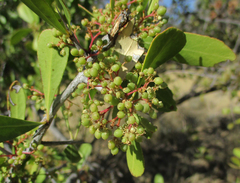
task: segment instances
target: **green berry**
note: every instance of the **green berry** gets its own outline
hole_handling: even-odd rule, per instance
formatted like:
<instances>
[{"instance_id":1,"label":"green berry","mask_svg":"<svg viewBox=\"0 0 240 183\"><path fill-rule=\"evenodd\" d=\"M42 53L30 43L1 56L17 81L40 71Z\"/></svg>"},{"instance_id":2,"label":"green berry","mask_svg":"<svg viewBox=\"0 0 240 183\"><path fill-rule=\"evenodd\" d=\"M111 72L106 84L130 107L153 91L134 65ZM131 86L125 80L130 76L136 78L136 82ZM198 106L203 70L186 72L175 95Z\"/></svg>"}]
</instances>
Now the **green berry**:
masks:
<instances>
[{"instance_id":1,"label":"green berry","mask_svg":"<svg viewBox=\"0 0 240 183\"><path fill-rule=\"evenodd\" d=\"M144 113L148 113L150 109L150 108L149 104L145 103L144 105L143 103L143 108L142 112Z\"/></svg>"},{"instance_id":2,"label":"green berry","mask_svg":"<svg viewBox=\"0 0 240 183\"><path fill-rule=\"evenodd\" d=\"M11 164L15 161L13 159L9 159L8 162L8 164Z\"/></svg>"},{"instance_id":3,"label":"green berry","mask_svg":"<svg viewBox=\"0 0 240 183\"><path fill-rule=\"evenodd\" d=\"M125 102L125 106L128 110L129 109L132 107L132 101L127 101Z\"/></svg>"},{"instance_id":4,"label":"green berry","mask_svg":"<svg viewBox=\"0 0 240 183\"><path fill-rule=\"evenodd\" d=\"M88 77L88 79L91 75L88 69L87 69L85 70L84 71L84 76Z\"/></svg>"},{"instance_id":5,"label":"green berry","mask_svg":"<svg viewBox=\"0 0 240 183\"><path fill-rule=\"evenodd\" d=\"M113 98L111 94L106 94L104 97L104 101L108 103L112 101L112 97Z\"/></svg>"},{"instance_id":6,"label":"green berry","mask_svg":"<svg viewBox=\"0 0 240 183\"><path fill-rule=\"evenodd\" d=\"M89 109L90 109L91 112L95 112L98 111L98 108L96 104L94 103L92 104L91 104Z\"/></svg>"},{"instance_id":7,"label":"green berry","mask_svg":"<svg viewBox=\"0 0 240 183\"><path fill-rule=\"evenodd\" d=\"M157 26L155 26L154 29L153 29L156 34L161 32L161 28Z\"/></svg>"},{"instance_id":8,"label":"green berry","mask_svg":"<svg viewBox=\"0 0 240 183\"><path fill-rule=\"evenodd\" d=\"M83 56L85 52L83 49L79 49L79 56Z\"/></svg>"},{"instance_id":9,"label":"green berry","mask_svg":"<svg viewBox=\"0 0 240 183\"><path fill-rule=\"evenodd\" d=\"M153 98L152 100L152 104L157 105L158 105L159 100L157 98Z\"/></svg>"},{"instance_id":10,"label":"green berry","mask_svg":"<svg viewBox=\"0 0 240 183\"><path fill-rule=\"evenodd\" d=\"M138 63L135 64L135 68L137 69L141 69L142 65L142 64L138 62Z\"/></svg>"},{"instance_id":11,"label":"green berry","mask_svg":"<svg viewBox=\"0 0 240 183\"><path fill-rule=\"evenodd\" d=\"M98 129L96 130L94 135L96 139L100 139L102 134L102 132Z\"/></svg>"},{"instance_id":12,"label":"green berry","mask_svg":"<svg viewBox=\"0 0 240 183\"><path fill-rule=\"evenodd\" d=\"M22 160L26 158L26 154L22 154L20 157L21 160L22 158Z\"/></svg>"},{"instance_id":13,"label":"green berry","mask_svg":"<svg viewBox=\"0 0 240 183\"><path fill-rule=\"evenodd\" d=\"M148 33L148 34L150 37L154 37L155 35L155 33L153 29L150 29Z\"/></svg>"},{"instance_id":14,"label":"green berry","mask_svg":"<svg viewBox=\"0 0 240 183\"><path fill-rule=\"evenodd\" d=\"M111 150L112 155L114 155L118 154L119 150L117 147L115 147L112 149Z\"/></svg>"},{"instance_id":15,"label":"green berry","mask_svg":"<svg viewBox=\"0 0 240 183\"><path fill-rule=\"evenodd\" d=\"M114 136L119 138L123 136L123 131L122 130L118 128L118 130L117 128L114 132Z\"/></svg>"},{"instance_id":16,"label":"green berry","mask_svg":"<svg viewBox=\"0 0 240 183\"><path fill-rule=\"evenodd\" d=\"M157 77L154 79L154 83L157 85L161 85L163 83L163 79L161 77Z\"/></svg>"},{"instance_id":17,"label":"green berry","mask_svg":"<svg viewBox=\"0 0 240 183\"><path fill-rule=\"evenodd\" d=\"M138 111L142 111L143 109L143 105L141 103L137 103L135 106L135 109Z\"/></svg>"},{"instance_id":18,"label":"green berry","mask_svg":"<svg viewBox=\"0 0 240 183\"><path fill-rule=\"evenodd\" d=\"M138 126L137 129L137 133L141 135L144 133L144 128L142 126Z\"/></svg>"},{"instance_id":19,"label":"green berry","mask_svg":"<svg viewBox=\"0 0 240 183\"><path fill-rule=\"evenodd\" d=\"M83 19L82 21L81 19L81 23L84 27L85 26L88 24L88 20L87 19Z\"/></svg>"},{"instance_id":20,"label":"green berry","mask_svg":"<svg viewBox=\"0 0 240 183\"><path fill-rule=\"evenodd\" d=\"M106 87L108 83L107 82L106 80L105 80L101 82L101 86L104 87Z\"/></svg>"},{"instance_id":21,"label":"green berry","mask_svg":"<svg viewBox=\"0 0 240 183\"><path fill-rule=\"evenodd\" d=\"M44 147L45 146L41 144L40 143L37 147L38 150L42 150Z\"/></svg>"},{"instance_id":22,"label":"green berry","mask_svg":"<svg viewBox=\"0 0 240 183\"><path fill-rule=\"evenodd\" d=\"M95 68L91 68L90 73L91 76L94 77L98 76L98 70Z\"/></svg>"},{"instance_id":23,"label":"green berry","mask_svg":"<svg viewBox=\"0 0 240 183\"><path fill-rule=\"evenodd\" d=\"M86 64L86 60L85 57L81 57L78 59L78 63L82 65Z\"/></svg>"},{"instance_id":24,"label":"green berry","mask_svg":"<svg viewBox=\"0 0 240 183\"><path fill-rule=\"evenodd\" d=\"M122 144L124 145L121 145L120 149L124 152L126 152L128 148L128 145L126 144Z\"/></svg>"},{"instance_id":25,"label":"green berry","mask_svg":"<svg viewBox=\"0 0 240 183\"><path fill-rule=\"evenodd\" d=\"M147 38L148 34L146 32L142 32L140 35L141 38L143 39Z\"/></svg>"},{"instance_id":26,"label":"green berry","mask_svg":"<svg viewBox=\"0 0 240 183\"><path fill-rule=\"evenodd\" d=\"M126 114L122 111L120 111L117 113L117 117L121 119L125 117Z\"/></svg>"},{"instance_id":27,"label":"green berry","mask_svg":"<svg viewBox=\"0 0 240 183\"><path fill-rule=\"evenodd\" d=\"M89 126L91 121L90 118L86 118L82 119L82 125L86 127L88 127Z\"/></svg>"},{"instance_id":28,"label":"green berry","mask_svg":"<svg viewBox=\"0 0 240 183\"><path fill-rule=\"evenodd\" d=\"M138 5L136 9L137 12L139 12L143 11L143 6L142 5Z\"/></svg>"},{"instance_id":29,"label":"green berry","mask_svg":"<svg viewBox=\"0 0 240 183\"><path fill-rule=\"evenodd\" d=\"M115 82L112 82L109 84L109 88L114 89L116 85Z\"/></svg>"},{"instance_id":30,"label":"green berry","mask_svg":"<svg viewBox=\"0 0 240 183\"><path fill-rule=\"evenodd\" d=\"M148 98L148 94L149 93L146 92L142 93L142 97L143 99L147 99Z\"/></svg>"},{"instance_id":31,"label":"green berry","mask_svg":"<svg viewBox=\"0 0 240 183\"><path fill-rule=\"evenodd\" d=\"M101 39L98 39L96 43L97 46L102 46L103 42Z\"/></svg>"},{"instance_id":32,"label":"green berry","mask_svg":"<svg viewBox=\"0 0 240 183\"><path fill-rule=\"evenodd\" d=\"M109 137L110 133L107 129L106 131L102 132L101 136L103 140L105 140Z\"/></svg>"},{"instance_id":33,"label":"green berry","mask_svg":"<svg viewBox=\"0 0 240 183\"><path fill-rule=\"evenodd\" d=\"M107 93L108 90L106 88L102 88L101 93L102 95L103 93L103 95Z\"/></svg>"},{"instance_id":34,"label":"green berry","mask_svg":"<svg viewBox=\"0 0 240 183\"><path fill-rule=\"evenodd\" d=\"M113 140L109 140L111 141L108 141L108 147L110 150L114 148L115 146L115 142Z\"/></svg>"},{"instance_id":35,"label":"green berry","mask_svg":"<svg viewBox=\"0 0 240 183\"><path fill-rule=\"evenodd\" d=\"M123 88L123 92L125 93L129 93L131 90L128 88Z\"/></svg>"},{"instance_id":36,"label":"green berry","mask_svg":"<svg viewBox=\"0 0 240 183\"><path fill-rule=\"evenodd\" d=\"M128 139L130 140L128 141L134 141L136 137L136 135L132 133L129 133Z\"/></svg>"},{"instance_id":37,"label":"green berry","mask_svg":"<svg viewBox=\"0 0 240 183\"><path fill-rule=\"evenodd\" d=\"M114 83L118 86L120 86L122 83L123 82L121 77L118 76L114 78Z\"/></svg>"},{"instance_id":38,"label":"green berry","mask_svg":"<svg viewBox=\"0 0 240 183\"><path fill-rule=\"evenodd\" d=\"M100 114L97 112L93 112L92 114L92 118L93 120L97 120L100 119Z\"/></svg>"},{"instance_id":39,"label":"green berry","mask_svg":"<svg viewBox=\"0 0 240 183\"><path fill-rule=\"evenodd\" d=\"M80 83L78 86L78 89L82 90L83 89L88 85L84 83Z\"/></svg>"},{"instance_id":40,"label":"green berry","mask_svg":"<svg viewBox=\"0 0 240 183\"><path fill-rule=\"evenodd\" d=\"M149 115L152 119L156 119L157 118L157 114L154 110L150 110Z\"/></svg>"},{"instance_id":41,"label":"green berry","mask_svg":"<svg viewBox=\"0 0 240 183\"><path fill-rule=\"evenodd\" d=\"M120 68L121 67L117 64L115 64L110 68L115 72L117 72Z\"/></svg>"},{"instance_id":42,"label":"green berry","mask_svg":"<svg viewBox=\"0 0 240 183\"><path fill-rule=\"evenodd\" d=\"M124 103L120 103L117 105L117 109L121 111L122 109L123 111L125 107Z\"/></svg>"},{"instance_id":43,"label":"green berry","mask_svg":"<svg viewBox=\"0 0 240 183\"><path fill-rule=\"evenodd\" d=\"M160 5L156 2L153 7L153 10L157 10L159 6Z\"/></svg>"},{"instance_id":44,"label":"green berry","mask_svg":"<svg viewBox=\"0 0 240 183\"><path fill-rule=\"evenodd\" d=\"M126 62L128 62L132 61L132 56L126 56L125 58Z\"/></svg>"},{"instance_id":45,"label":"green berry","mask_svg":"<svg viewBox=\"0 0 240 183\"><path fill-rule=\"evenodd\" d=\"M95 126L93 125L89 127L89 132L92 134L94 134L96 130Z\"/></svg>"},{"instance_id":46,"label":"green berry","mask_svg":"<svg viewBox=\"0 0 240 183\"><path fill-rule=\"evenodd\" d=\"M74 48L72 48L70 52L72 56L78 56L79 54L78 49Z\"/></svg>"},{"instance_id":47,"label":"green berry","mask_svg":"<svg viewBox=\"0 0 240 183\"><path fill-rule=\"evenodd\" d=\"M99 19L99 23L103 24L105 21L105 16L100 16Z\"/></svg>"},{"instance_id":48,"label":"green berry","mask_svg":"<svg viewBox=\"0 0 240 183\"><path fill-rule=\"evenodd\" d=\"M161 16L165 15L166 11L167 11L166 7L162 6L159 6L157 10L157 14Z\"/></svg>"},{"instance_id":49,"label":"green berry","mask_svg":"<svg viewBox=\"0 0 240 183\"><path fill-rule=\"evenodd\" d=\"M134 124L136 122L136 118L133 116L129 116L128 119L127 123L130 124Z\"/></svg>"},{"instance_id":50,"label":"green berry","mask_svg":"<svg viewBox=\"0 0 240 183\"><path fill-rule=\"evenodd\" d=\"M127 87L131 90L129 91L133 91L135 89L136 85L135 84L131 82L132 83L128 83Z\"/></svg>"}]
</instances>

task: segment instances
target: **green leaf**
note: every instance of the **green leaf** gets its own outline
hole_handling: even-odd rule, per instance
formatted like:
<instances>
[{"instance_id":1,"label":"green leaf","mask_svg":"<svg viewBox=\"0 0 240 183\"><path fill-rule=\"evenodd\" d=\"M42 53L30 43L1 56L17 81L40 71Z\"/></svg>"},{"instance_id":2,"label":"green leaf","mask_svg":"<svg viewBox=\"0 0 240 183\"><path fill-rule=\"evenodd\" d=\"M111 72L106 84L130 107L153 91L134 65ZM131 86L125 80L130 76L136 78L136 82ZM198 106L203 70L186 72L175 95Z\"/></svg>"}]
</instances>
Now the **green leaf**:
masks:
<instances>
[{"instance_id":1,"label":"green leaf","mask_svg":"<svg viewBox=\"0 0 240 183\"><path fill-rule=\"evenodd\" d=\"M14 82L11 86L10 89L9 94L8 98L9 97L8 105L10 112L10 116L13 118L21 119L23 120L25 119L26 101L26 97L24 91L24 89L20 86L18 82Z\"/></svg>"},{"instance_id":2,"label":"green leaf","mask_svg":"<svg viewBox=\"0 0 240 183\"><path fill-rule=\"evenodd\" d=\"M0 157L0 165L3 164L6 160L6 158L4 157Z\"/></svg>"},{"instance_id":3,"label":"green leaf","mask_svg":"<svg viewBox=\"0 0 240 183\"><path fill-rule=\"evenodd\" d=\"M79 9L80 8L91 16L94 17L94 15L84 7L80 4L78 4Z\"/></svg>"},{"instance_id":4,"label":"green leaf","mask_svg":"<svg viewBox=\"0 0 240 183\"><path fill-rule=\"evenodd\" d=\"M146 38L142 39L143 44L142 42L142 44L144 48L148 50L153 40L153 38L149 36Z\"/></svg>"},{"instance_id":5,"label":"green leaf","mask_svg":"<svg viewBox=\"0 0 240 183\"><path fill-rule=\"evenodd\" d=\"M145 167L144 166L144 158L143 156L141 147L139 143L134 141L133 141L131 145L128 147L126 157L127 155L127 164L130 171L133 176L137 177L141 176L144 172Z\"/></svg>"},{"instance_id":6,"label":"green leaf","mask_svg":"<svg viewBox=\"0 0 240 183\"><path fill-rule=\"evenodd\" d=\"M13 32L13 34L11 36L10 42L13 46L14 45L18 43L31 32L32 32L32 29L28 28L22 28L24 29L19 29Z\"/></svg>"},{"instance_id":7,"label":"green leaf","mask_svg":"<svg viewBox=\"0 0 240 183\"><path fill-rule=\"evenodd\" d=\"M83 159L87 159L91 153L92 151L92 145L88 143L84 143L80 146L79 151Z\"/></svg>"},{"instance_id":8,"label":"green leaf","mask_svg":"<svg viewBox=\"0 0 240 183\"><path fill-rule=\"evenodd\" d=\"M57 44L59 40L60 39L58 39L52 35L52 31L50 30L45 30L40 34L38 44L38 56L39 64L41 72L42 79L45 98L45 102L46 106L47 114L48 115L50 107L52 103L54 96L56 93L59 85L62 79L63 74L66 67L67 62L69 53L69 48L64 48L67 55L63 56L59 55L59 50L52 48L50 48L46 45L49 43ZM49 119L48 116L47 119Z\"/></svg>"},{"instance_id":9,"label":"green leaf","mask_svg":"<svg viewBox=\"0 0 240 183\"><path fill-rule=\"evenodd\" d=\"M20 18L21 18L28 23L31 24L35 23L35 24L39 23L39 17L30 9L24 4L22 3L20 3L17 8L17 12L18 12Z\"/></svg>"},{"instance_id":10,"label":"green leaf","mask_svg":"<svg viewBox=\"0 0 240 183\"><path fill-rule=\"evenodd\" d=\"M14 118L4 116L0 116L0 142L5 142L3 141L11 140L18 136L23 134L33 129L42 124L43 123L27 121Z\"/></svg>"},{"instance_id":11,"label":"green leaf","mask_svg":"<svg viewBox=\"0 0 240 183\"><path fill-rule=\"evenodd\" d=\"M58 13L55 12L51 5L51 1L43 0L39 1L33 0L22 0L22 2L26 5L40 17L44 20L49 24L58 30L63 33L66 33L66 29L62 21L60 21L61 19Z\"/></svg>"},{"instance_id":12,"label":"green leaf","mask_svg":"<svg viewBox=\"0 0 240 183\"><path fill-rule=\"evenodd\" d=\"M236 166L240 167L240 159L236 157L232 156L234 157L231 157L231 158L232 164L233 162Z\"/></svg>"},{"instance_id":13,"label":"green leaf","mask_svg":"<svg viewBox=\"0 0 240 183\"><path fill-rule=\"evenodd\" d=\"M148 15L154 10L154 6L156 2L158 5L158 2L160 0L151 0L147 13Z\"/></svg>"},{"instance_id":14,"label":"green leaf","mask_svg":"<svg viewBox=\"0 0 240 183\"><path fill-rule=\"evenodd\" d=\"M67 158L73 163L76 163L80 161L81 160L81 156L79 155L78 151L74 145L69 145L64 149L64 153L65 153Z\"/></svg>"},{"instance_id":15,"label":"green leaf","mask_svg":"<svg viewBox=\"0 0 240 183\"><path fill-rule=\"evenodd\" d=\"M156 92L156 97L158 100L163 102L163 108L156 108L156 106L153 107L159 111L165 112L176 111L177 109L175 100L173 99L173 95L171 90L168 88L164 88L166 89L158 89Z\"/></svg>"},{"instance_id":16,"label":"green leaf","mask_svg":"<svg viewBox=\"0 0 240 183\"><path fill-rule=\"evenodd\" d=\"M141 118L140 124L144 127L147 131L152 133L157 131L157 127L153 125L150 121L145 118Z\"/></svg>"},{"instance_id":17,"label":"green leaf","mask_svg":"<svg viewBox=\"0 0 240 183\"><path fill-rule=\"evenodd\" d=\"M150 0L143 0L142 4L143 6L144 11L147 6L149 1Z\"/></svg>"},{"instance_id":18,"label":"green leaf","mask_svg":"<svg viewBox=\"0 0 240 183\"><path fill-rule=\"evenodd\" d=\"M64 12L64 14L67 20L69 27L71 27L70 22L71 24L71 15L69 10L66 5L63 1L64 0L58 0L60 3Z\"/></svg>"},{"instance_id":19,"label":"green leaf","mask_svg":"<svg viewBox=\"0 0 240 183\"><path fill-rule=\"evenodd\" d=\"M158 67L162 64L169 60L171 58L175 56L184 46L186 42L185 34L180 30L175 28L168 28L168 29L161 33L156 36L153 40L149 48L146 56L144 61L142 70L146 68L153 67L154 69Z\"/></svg>"},{"instance_id":20,"label":"green leaf","mask_svg":"<svg viewBox=\"0 0 240 183\"><path fill-rule=\"evenodd\" d=\"M35 182L39 183L43 183L45 180L47 176L46 177L46 173L44 169L45 168L41 168L39 172L35 181Z\"/></svg>"},{"instance_id":21,"label":"green leaf","mask_svg":"<svg viewBox=\"0 0 240 183\"><path fill-rule=\"evenodd\" d=\"M111 10L114 10L115 4L115 0L110 0L110 4Z\"/></svg>"},{"instance_id":22,"label":"green leaf","mask_svg":"<svg viewBox=\"0 0 240 183\"><path fill-rule=\"evenodd\" d=\"M233 149L233 154L240 159L240 148L238 147Z\"/></svg>"},{"instance_id":23,"label":"green leaf","mask_svg":"<svg viewBox=\"0 0 240 183\"><path fill-rule=\"evenodd\" d=\"M154 183L164 183L164 179L162 175L160 174L156 174L154 177Z\"/></svg>"},{"instance_id":24,"label":"green leaf","mask_svg":"<svg viewBox=\"0 0 240 183\"><path fill-rule=\"evenodd\" d=\"M198 66L211 67L220 62L228 60L235 60L236 56L232 50L221 41L215 38L213 38L206 36L190 33L185 33L187 41L186 45L185 46L174 58L174 60L178 62L183 63L190 65Z\"/></svg>"}]
</instances>

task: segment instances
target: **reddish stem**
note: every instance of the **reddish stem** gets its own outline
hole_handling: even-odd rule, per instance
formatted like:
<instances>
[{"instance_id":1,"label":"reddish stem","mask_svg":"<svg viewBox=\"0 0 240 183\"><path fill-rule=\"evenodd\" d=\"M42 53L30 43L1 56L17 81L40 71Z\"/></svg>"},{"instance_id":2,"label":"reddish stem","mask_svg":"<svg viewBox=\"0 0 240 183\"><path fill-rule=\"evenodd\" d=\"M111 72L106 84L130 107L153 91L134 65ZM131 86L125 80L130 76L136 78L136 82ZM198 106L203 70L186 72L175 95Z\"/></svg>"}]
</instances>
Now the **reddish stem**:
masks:
<instances>
[{"instance_id":1,"label":"reddish stem","mask_svg":"<svg viewBox=\"0 0 240 183\"><path fill-rule=\"evenodd\" d=\"M133 3L137 2L137 0L134 0L129 2L128 1L127 6Z\"/></svg>"},{"instance_id":2,"label":"reddish stem","mask_svg":"<svg viewBox=\"0 0 240 183\"><path fill-rule=\"evenodd\" d=\"M118 122L116 125L118 128L120 125L120 123L121 119L119 117Z\"/></svg>"},{"instance_id":3,"label":"reddish stem","mask_svg":"<svg viewBox=\"0 0 240 183\"><path fill-rule=\"evenodd\" d=\"M110 110L113 106L109 106L109 107L101 111L100 112L101 115L104 114Z\"/></svg>"},{"instance_id":4,"label":"reddish stem","mask_svg":"<svg viewBox=\"0 0 240 183\"><path fill-rule=\"evenodd\" d=\"M90 50L94 41L101 33L101 31L100 31L93 37L92 33L90 34L92 38L91 41L90 45L89 46L89 50Z\"/></svg>"}]
</instances>

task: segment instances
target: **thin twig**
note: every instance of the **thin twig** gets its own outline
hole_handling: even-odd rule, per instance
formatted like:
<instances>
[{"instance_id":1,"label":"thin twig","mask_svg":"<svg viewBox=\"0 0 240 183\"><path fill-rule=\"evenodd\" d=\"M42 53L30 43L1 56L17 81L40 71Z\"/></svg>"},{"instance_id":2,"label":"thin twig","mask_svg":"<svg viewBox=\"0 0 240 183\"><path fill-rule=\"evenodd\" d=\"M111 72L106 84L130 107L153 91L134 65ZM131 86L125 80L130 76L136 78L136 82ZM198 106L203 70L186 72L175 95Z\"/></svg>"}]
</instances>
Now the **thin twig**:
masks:
<instances>
[{"instance_id":1,"label":"thin twig","mask_svg":"<svg viewBox=\"0 0 240 183\"><path fill-rule=\"evenodd\" d=\"M42 141L41 144L43 144L45 146L50 146L63 145L76 144L80 144L84 142L83 140L76 141L70 140L66 140L68 141Z\"/></svg>"}]
</instances>

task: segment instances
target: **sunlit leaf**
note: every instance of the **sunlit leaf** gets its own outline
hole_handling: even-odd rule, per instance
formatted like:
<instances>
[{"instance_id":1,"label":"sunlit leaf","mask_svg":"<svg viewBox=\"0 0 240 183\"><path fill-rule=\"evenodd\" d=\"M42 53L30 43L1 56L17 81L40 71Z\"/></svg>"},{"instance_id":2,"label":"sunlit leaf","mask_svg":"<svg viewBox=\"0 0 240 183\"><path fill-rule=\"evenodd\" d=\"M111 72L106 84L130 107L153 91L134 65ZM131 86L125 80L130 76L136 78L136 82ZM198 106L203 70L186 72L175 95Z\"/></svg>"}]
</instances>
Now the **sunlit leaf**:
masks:
<instances>
[{"instance_id":1,"label":"sunlit leaf","mask_svg":"<svg viewBox=\"0 0 240 183\"><path fill-rule=\"evenodd\" d=\"M228 60L232 60L232 61L236 59L236 56L232 50L221 41L215 38L210 37L197 34L189 33L185 32L187 42L183 49L174 57L174 60L178 62L183 63L190 65L198 66L211 67L220 62Z\"/></svg>"},{"instance_id":2,"label":"sunlit leaf","mask_svg":"<svg viewBox=\"0 0 240 183\"><path fill-rule=\"evenodd\" d=\"M84 143L80 146L79 151L83 159L87 159L91 153L92 151L92 145L88 143Z\"/></svg>"},{"instance_id":3,"label":"sunlit leaf","mask_svg":"<svg viewBox=\"0 0 240 183\"><path fill-rule=\"evenodd\" d=\"M21 119L24 120L25 118L26 102L26 98L24 90L19 84L16 80L10 87L9 91L8 100L8 107L10 111L10 116L13 118Z\"/></svg>"},{"instance_id":4,"label":"sunlit leaf","mask_svg":"<svg viewBox=\"0 0 240 183\"><path fill-rule=\"evenodd\" d=\"M141 147L139 143L135 141L133 141L131 145L128 147L126 155L127 157L127 164L130 171L133 176L137 177L141 176L144 172L145 167L144 166L144 158L143 156Z\"/></svg>"},{"instance_id":5,"label":"sunlit leaf","mask_svg":"<svg viewBox=\"0 0 240 183\"><path fill-rule=\"evenodd\" d=\"M35 23L36 25L39 21L39 17L30 9L24 4L22 3L20 3L17 8L17 12L18 12L20 18L21 18L28 23L31 24Z\"/></svg>"},{"instance_id":6,"label":"sunlit leaf","mask_svg":"<svg viewBox=\"0 0 240 183\"><path fill-rule=\"evenodd\" d=\"M42 79L44 92L46 109L47 111L47 115L48 115L50 107L52 103L54 96L57 92L58 87L62 79L63 74L67 63L69 53L69 49L68 47L64 48L66 53L64 57L59 54L60 50L54 48L50 48L46 45L49 43L57 44L59 40L60 39L58 39L52 35L52 31L50 30L45 30L40 34L38 44L38 56L39 64L41 72Z\"/></svg>"}]
</instances>

